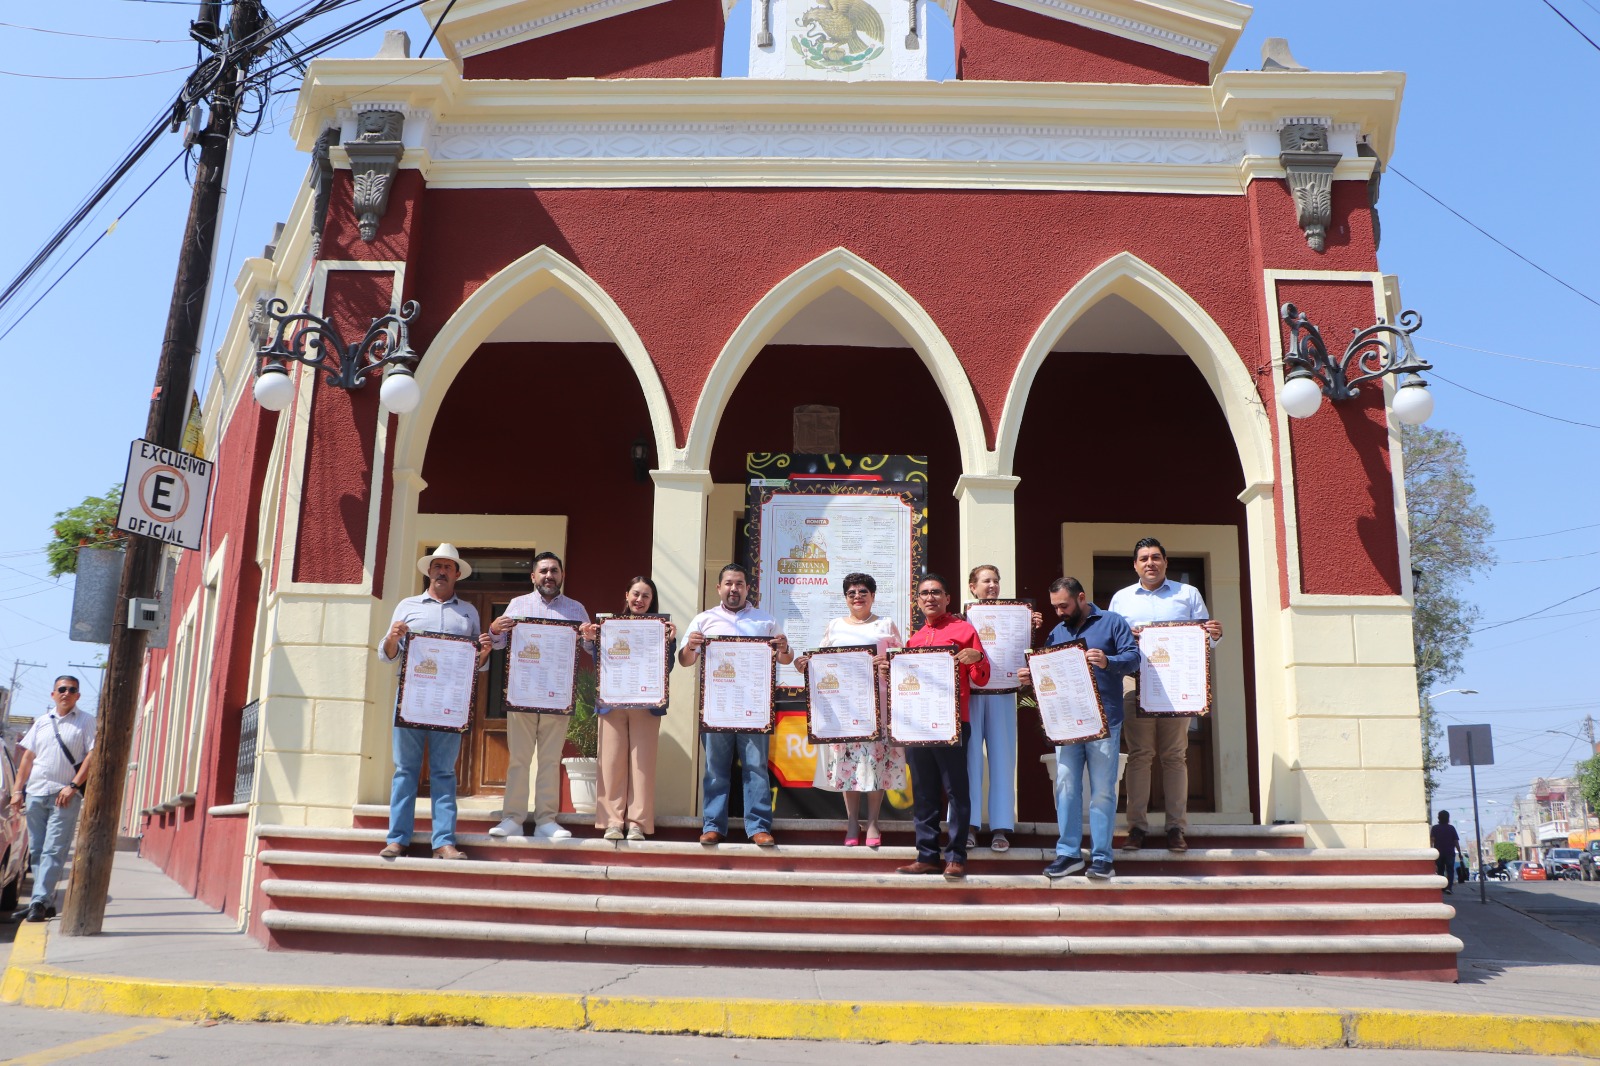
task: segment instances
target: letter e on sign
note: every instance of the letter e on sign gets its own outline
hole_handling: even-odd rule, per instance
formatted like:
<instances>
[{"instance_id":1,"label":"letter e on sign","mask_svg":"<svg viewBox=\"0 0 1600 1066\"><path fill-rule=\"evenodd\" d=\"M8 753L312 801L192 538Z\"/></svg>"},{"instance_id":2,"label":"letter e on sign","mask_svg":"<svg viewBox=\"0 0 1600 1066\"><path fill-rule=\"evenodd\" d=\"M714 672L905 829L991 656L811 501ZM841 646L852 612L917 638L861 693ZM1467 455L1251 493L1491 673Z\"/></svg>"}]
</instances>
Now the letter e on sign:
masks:
<instances>
[{"instance_id":1,"label":"letter e on sign","mask_svg":"<svg viewBox=\"0 0 1600 1066\"><path fill-rule=\"evenodd\" d=\"M160 447L148 441L137 440L132 443L117 525L119 529L192 550L199 550L214 463L183 452Z\"/></svg>"}]
</instances>

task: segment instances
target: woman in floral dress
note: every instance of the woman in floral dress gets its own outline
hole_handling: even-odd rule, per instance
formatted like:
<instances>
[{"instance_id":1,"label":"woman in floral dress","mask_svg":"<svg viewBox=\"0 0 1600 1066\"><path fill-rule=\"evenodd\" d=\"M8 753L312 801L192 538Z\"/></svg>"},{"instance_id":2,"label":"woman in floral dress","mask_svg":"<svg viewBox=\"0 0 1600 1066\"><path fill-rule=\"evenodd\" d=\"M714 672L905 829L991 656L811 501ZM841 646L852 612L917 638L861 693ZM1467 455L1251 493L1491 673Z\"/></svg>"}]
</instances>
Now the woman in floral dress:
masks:
<instances>
[{"instance_id":1,"label":"woman in floral dress","mask_svg":"<svg viewBox=\"0 0 1600 1066\"><path fill-rule=\"evenodd\" d=\"M887 681L880 679L880 741L818 744L814 787L843 794L847 817L845 847L857 846L863 841L858 832L863 795L867 796L866 845L874 849L882 843L878 822L885 790L906 788L906 762L903 748L887 742ZM873 645L880 659L888 649L901 647L903 642L894 620L874 614L876 583L871 574L853 573L846 576L842 585L850 614L829 621L821 647ZM804 673L809 656L798 656L794 665Z\"/></svg>"}]
</instances>

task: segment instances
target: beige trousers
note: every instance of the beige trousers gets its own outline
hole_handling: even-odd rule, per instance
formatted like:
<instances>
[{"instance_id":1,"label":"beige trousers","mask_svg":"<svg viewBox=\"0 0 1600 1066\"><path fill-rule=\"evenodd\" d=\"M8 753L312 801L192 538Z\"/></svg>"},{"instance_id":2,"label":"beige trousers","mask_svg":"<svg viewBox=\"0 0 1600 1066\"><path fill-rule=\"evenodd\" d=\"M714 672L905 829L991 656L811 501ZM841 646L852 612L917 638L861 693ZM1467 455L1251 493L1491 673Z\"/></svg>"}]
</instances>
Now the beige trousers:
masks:
<instances>
[{"instance_id":1,"label":"beige trousers","mask_svg":"<svg viewBox=\"0 0 1600 1066\"><path fill-rule=\"evenodd\" d=\"M1126 790L1126 816L1128 827L1148 830L1148 811L1154 764L1159 763L1163 784L1166 826L1187 829L1187 760L1189 719L1185 717L1139 717L1137 691L1130 685L1125 685L1123 735L1128 756L1125 774Z\"/></svg>"},{"instance_id":2,"label":"beige trousers","mask_svg":"<svg viewBox=\"0 0 1600 1066\"><path fill-rule=\"evenodd\" d=\"M570 718L562 715L510 712L507 716L507 733L509 752L509 764L502 812L503 816L526 822L529 812L530 772L532 768L535 826L555 821L559 812L560 792L560 762Z\"/></svg>"},{"instance_id":3,"label":"beige trousers","mask_svg":"<svg viewBox=\"0 0 1600 1066\"><path fill-rule=\"evenodd\" d=\"M647 835L654 832L654 780L661 718L642 708L613 708L599 716L596 827L638 825Z\"/></svg>"}]
</instances>

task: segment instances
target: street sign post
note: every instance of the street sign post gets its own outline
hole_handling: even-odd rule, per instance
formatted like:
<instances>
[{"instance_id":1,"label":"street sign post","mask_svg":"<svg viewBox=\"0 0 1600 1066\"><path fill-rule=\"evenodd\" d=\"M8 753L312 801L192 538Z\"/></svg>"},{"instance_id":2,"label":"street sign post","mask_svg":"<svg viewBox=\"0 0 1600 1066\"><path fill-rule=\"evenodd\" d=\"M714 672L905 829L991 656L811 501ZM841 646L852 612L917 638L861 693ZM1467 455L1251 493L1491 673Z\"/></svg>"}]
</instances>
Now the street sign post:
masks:
<instances>
[{"instance_id":1,"label":"street sign post","mask_svg":"<svg viewBox=\"0 0 1600 1066\"><path fill-rule=\"evenodd\" d=\"M200 550L214 462L140 439L132 442L117 524L118 529L191 550Z\"/></svg>"},{"instance_id":2,"label":"street sign post","mask_svg":"<svg viewBox=\"0 0 1600 1066\"><path fill-rule=\"evenodd\" d=\"M1479 818L1475 771L1476 765L1494 765L1494 759L1491 726L1486 725L1452 725L1447 728L1447 739L1451 765L1465 765L1469 767L1474 813L1474 826L1479 851L1478 864L1479 868L1480 902L1487 903L1486 881L1484 877L1481 828Z\"/></svg>"}]
</instances>

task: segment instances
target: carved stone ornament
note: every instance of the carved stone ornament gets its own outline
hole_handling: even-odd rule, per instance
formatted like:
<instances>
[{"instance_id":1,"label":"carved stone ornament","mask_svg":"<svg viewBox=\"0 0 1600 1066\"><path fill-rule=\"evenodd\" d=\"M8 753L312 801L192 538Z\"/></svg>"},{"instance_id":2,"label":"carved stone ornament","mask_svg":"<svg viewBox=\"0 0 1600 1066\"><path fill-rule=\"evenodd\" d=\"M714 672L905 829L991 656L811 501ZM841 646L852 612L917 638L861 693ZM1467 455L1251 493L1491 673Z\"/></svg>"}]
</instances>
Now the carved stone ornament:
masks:
<instances>
[{"instance_id":1,"label":"carved stone ornament","mask_svg":"<svg viewBox=\"0 0 1600 1066\"><path fill-rule=\"evenodd\" d=\"M1288 123L1280 131L1280 162L1287 174L1288 184L1297 208L1297 223L1304 232L1308 246L1318 253L1324 252L1326 247L1326 228L1331 219L1331 201L1333 173L1343 155L1329 150L1328 127L1319 123Z\"/></svg>"},{"instance_id":2,"label":"carved stone ornament","mask_svg":"<svg viewBox=\"0 0 1600 1066\"><path fill-rule=\"evenodd\" d=\"M350 160L354 190L353 203L361 238L368 243L375 239L380 221L385 212L394 177L404 150L402 138L404 113L391 110L369 110L358 114L357 140L345 142L343 147Z\"/></svg>"},{"instance_id":3,"label":"carved stone ornament","mask_svg":"<svg viewBox=\"0 0 1600 1066\"><path fill-rule=\"evenodd\" d=\"M272 297L268 295L264 295L257 298L253 303L247 319L250 339L254 348L259 349L265 345L268 339L271 323L267 313L268 305Z\"/></svg>"},{"instance_id":4,"label":"carved stone ornament","mask_svg":"<svg viewBox=\"0 0 1600 1066\"><path fill-rule=\"evenodd\" d=\"M336 127L330 127L321 134L315 144L312 154L312 163L308 173L308 185L316 191L310 225L313 258L319 253L330 200L334 174L334 170L329 153L332 145L338 141L340 130Z\"/></svg>"},{"instance_id":5,"label":"carved stone ornament","mask_svg":"<svg viewBox=\"0 0 1600 1066\"><path fill-rule=\"evenodd\" d=\"M772 0L759 0L761 21L756 43L758 47L767 48L774 46L774 40L771 30L771 6Z\"/></svg>"}]
</instances>

